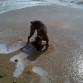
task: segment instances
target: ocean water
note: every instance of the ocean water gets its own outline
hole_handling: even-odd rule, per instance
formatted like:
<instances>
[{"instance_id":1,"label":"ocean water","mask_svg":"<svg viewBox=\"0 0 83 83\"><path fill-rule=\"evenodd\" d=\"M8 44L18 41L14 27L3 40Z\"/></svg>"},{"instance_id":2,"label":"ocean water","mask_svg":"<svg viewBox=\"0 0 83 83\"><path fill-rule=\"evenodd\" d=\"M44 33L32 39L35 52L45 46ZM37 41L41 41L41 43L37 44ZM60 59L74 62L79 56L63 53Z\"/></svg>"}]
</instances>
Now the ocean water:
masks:
<instances>
[{"instance_id":1,"label":"ocean water","mask_svg":"<svg viewBox=\"0 0 83 83\"><path fill-rule=\"evenodd\" d=\"M2 13L12 10L19 9L27 7L36 6L38 6L43 5L41 6L46 5L57 5L55 4L60 5L68 6L76 8L83 8L83 0L0 0L0 13Z\"/></svg>"}]
</instances>

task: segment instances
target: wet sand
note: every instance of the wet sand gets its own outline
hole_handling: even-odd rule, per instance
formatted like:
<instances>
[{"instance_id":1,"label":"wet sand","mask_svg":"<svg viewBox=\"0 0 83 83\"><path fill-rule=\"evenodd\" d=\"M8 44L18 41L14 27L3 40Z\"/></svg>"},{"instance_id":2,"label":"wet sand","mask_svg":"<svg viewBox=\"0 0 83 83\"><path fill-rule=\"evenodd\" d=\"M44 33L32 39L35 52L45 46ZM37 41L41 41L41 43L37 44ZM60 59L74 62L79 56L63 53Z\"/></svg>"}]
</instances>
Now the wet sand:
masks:
<instances>
[{"instance_id":1,"label":"wet sand","mask_svg":"<svg viewBox=\"0 0 83 83\"><path fill-rule=\"evenodd\" d=\"M4 74L5 76L2 78L0 78L0 83L12 83L15 79L17 82L18 83L82 83L83 81L83 57L83 22L83 10L79 9L70 8L68 7L59 6L55 5L57 6L43 6L27 8L16 10L11 11L4 13L0 15L0 58L0 74ZM44 22L47 27L48 31L48 35L50 40L50 46L47 52L38 52L38 53L34 51L34 53L28 53L29 54L24 53L21 51L19 49L24 46L27 40L27 36L29 35L30 28L30 21L34 21L32 20L39 20L43 22ZM17 57L18 61L18 62L14 62L14 61ZM34 35L33 37L31 40L35 39L34 38ZM19 75L17 75L19 70ZM33 57L36 56L38 57ZM10 60L12 59L13 61ZM31 51L32 52L32 48Z\"/></svg>"}]
</instances>

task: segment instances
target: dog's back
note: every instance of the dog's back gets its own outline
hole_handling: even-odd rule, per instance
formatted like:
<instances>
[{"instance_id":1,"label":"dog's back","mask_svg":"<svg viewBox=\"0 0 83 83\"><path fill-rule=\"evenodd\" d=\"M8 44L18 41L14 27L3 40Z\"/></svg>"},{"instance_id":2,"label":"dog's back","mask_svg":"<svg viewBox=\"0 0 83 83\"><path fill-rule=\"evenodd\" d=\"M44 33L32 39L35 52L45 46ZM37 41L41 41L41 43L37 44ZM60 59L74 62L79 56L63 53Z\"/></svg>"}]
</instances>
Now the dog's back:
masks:
<instances>
[{"instance_id":1,"label":"dog's back","mask_svg":"<svg viewBox=\"0 0 83 83\"><path fill-rule=\"evenodd\" d=\"M47 29L46 28L42 28L38 30L37 31L37 36L41 36L44 41L45 39L45 38L47 35Z\"/></svg>"}]
</instances>

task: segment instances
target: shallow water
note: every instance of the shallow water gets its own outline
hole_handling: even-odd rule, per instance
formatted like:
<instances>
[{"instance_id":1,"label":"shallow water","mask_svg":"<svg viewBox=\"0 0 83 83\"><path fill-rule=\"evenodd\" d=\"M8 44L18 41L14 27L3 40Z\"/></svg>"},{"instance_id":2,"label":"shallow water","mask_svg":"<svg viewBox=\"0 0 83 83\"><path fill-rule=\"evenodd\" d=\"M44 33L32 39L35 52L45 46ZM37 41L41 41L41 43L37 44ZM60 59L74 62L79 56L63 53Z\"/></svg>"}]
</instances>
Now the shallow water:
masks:
<instances>
[{"instance_id":1,"label":"shallow water","mask_svg":"<svg viewBox=\"0 0 83 83\"><path fill-rule=\"evenodd\" d=\"M36 6L40 6L43 5L41 6L46 5L54 5L58 4L59 5L68 6L76 8L83 8L83 0L0 0L0 13L2 13L12 10L19 9L27 7Z\"/></svg>"}]
</instances>

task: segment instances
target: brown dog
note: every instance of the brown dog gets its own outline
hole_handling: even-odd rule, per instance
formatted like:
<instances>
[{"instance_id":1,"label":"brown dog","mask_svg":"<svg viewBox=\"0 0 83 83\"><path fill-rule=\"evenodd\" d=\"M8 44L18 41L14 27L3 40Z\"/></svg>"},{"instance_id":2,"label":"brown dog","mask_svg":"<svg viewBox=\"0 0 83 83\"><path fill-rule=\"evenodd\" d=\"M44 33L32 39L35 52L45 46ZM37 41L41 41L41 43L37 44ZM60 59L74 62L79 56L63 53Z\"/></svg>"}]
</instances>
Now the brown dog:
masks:
<instances>
[{"instance_id":1,"label":"brown dog","mask_svg":"<svg viewBox=\"0 0 83 83\"><path fill-rule=\"evenodd\" d=\"M31 37L32 37L36 29L37 31L37 36L39 36L43 39L42 40L46 41L46 46L45 50L49 49L48 48L48 44L49 40L47 34L47 29L45 25L40 21L33 21L32 23L31 21L30 31L30 35L28 37L28 42L27 42L28 44Z\"/></svg>"}]
</instances>

